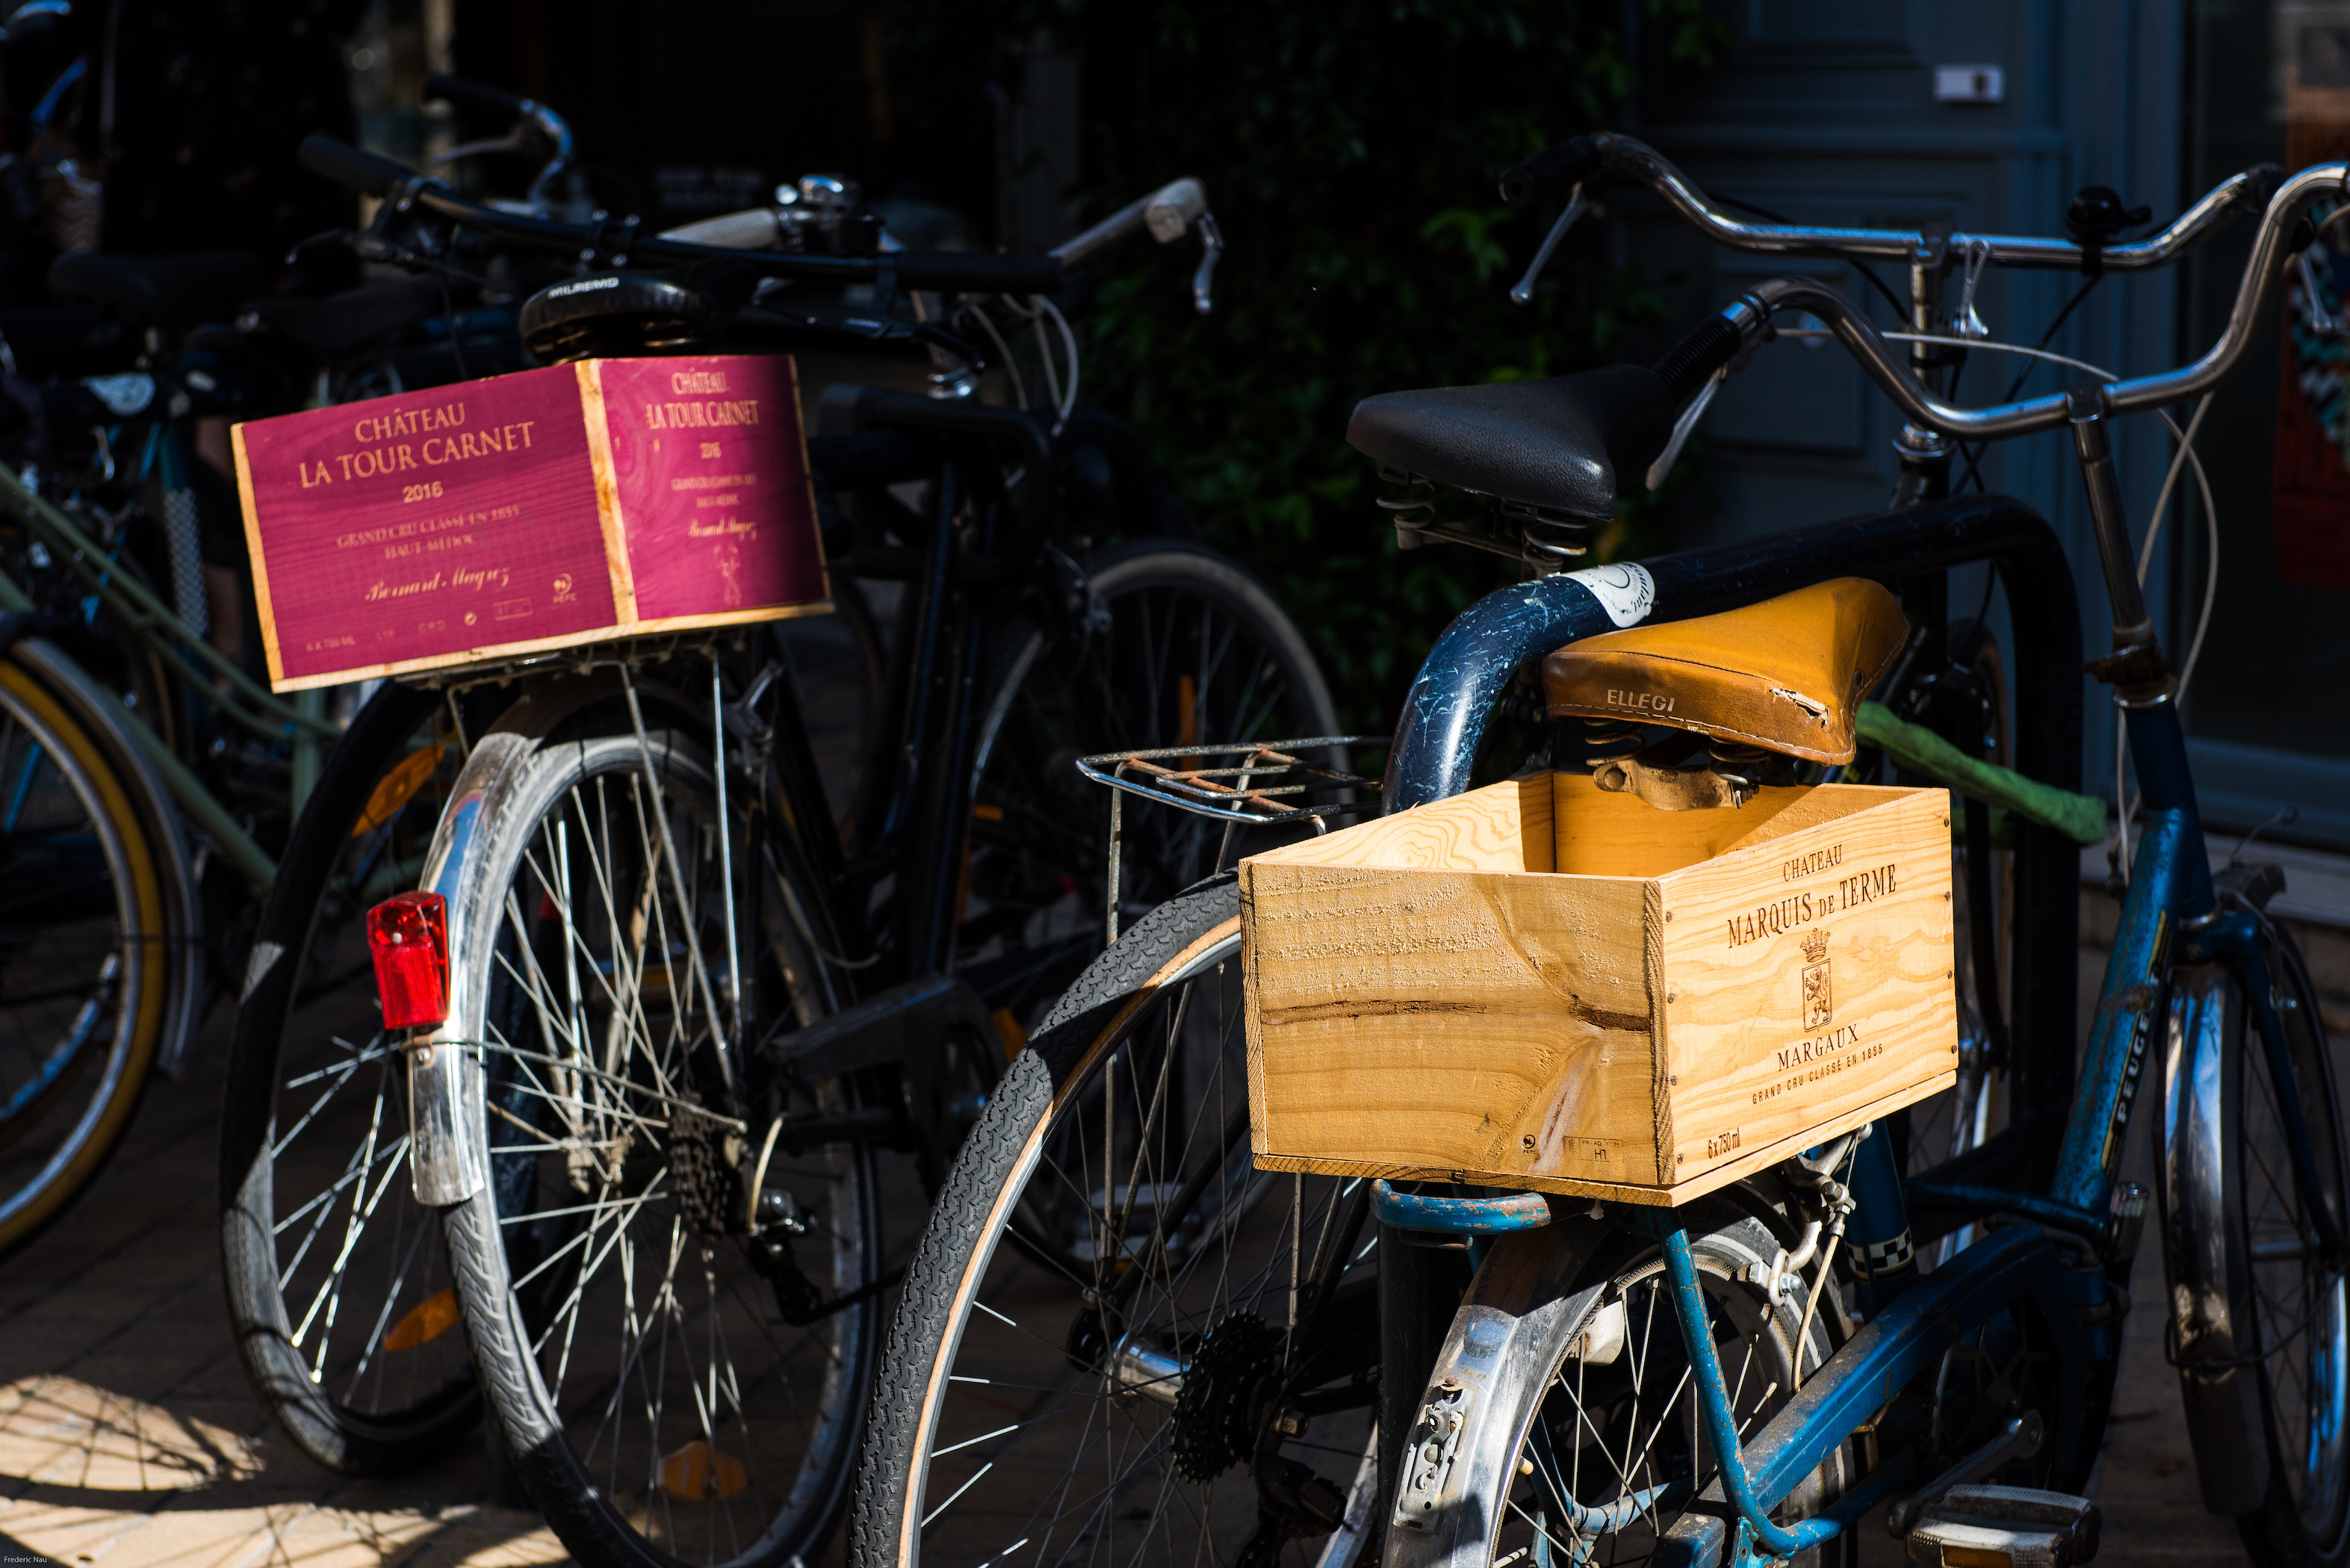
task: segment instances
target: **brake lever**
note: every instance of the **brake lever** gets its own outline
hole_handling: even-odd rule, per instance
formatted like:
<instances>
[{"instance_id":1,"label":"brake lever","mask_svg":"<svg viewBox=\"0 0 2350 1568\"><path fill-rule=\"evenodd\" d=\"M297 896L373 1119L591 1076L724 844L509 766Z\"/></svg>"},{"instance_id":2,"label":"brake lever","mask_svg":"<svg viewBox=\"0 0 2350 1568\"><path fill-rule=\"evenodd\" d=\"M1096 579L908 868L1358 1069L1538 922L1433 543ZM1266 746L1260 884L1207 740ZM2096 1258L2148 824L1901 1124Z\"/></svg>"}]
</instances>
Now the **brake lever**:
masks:
<instances>
[{"instance_id":1,"label":"brake lever","mask_svg":"<svg viewBox=\"0 0 2350 1568\"><path fill-rule=\"evenodd\" d=\"M1224 249L1220 229L1211 213L1203 210L1195 222L1202 240L1203 252L1191 283L1196 312L1202 315L1211 313L1212 306L1211 286L1211 277Z\"/></svg>"},{"instance_id":2,"label":"brake lever","mask_svg":"<svg viewBox=\"0 0 2350 1568\"><path fill-rule=\"evenodd\" d=\"M2318 279L2309 249L2305 248L2293 258L2301 277L2304 317L2310 330L2319 337L2338 337L2343 335L2343 327L2326 314L2322 306Z\"/></svg>"},{"instance_id":3,"label":"brake lever","mask_svg":"<svg viewBox=\"0 0 2350 1568\"><path fill-rule=\"evenodd\" d=\"M459 144L433 156L433 163L438 167L445 167L464 159L492 152L509 152L526 155L531 150L518 134L511 132L504 137Z\"/></svg>"},{"instance_id":4,"label":"brake lever","mask_svg":"<svg viewBox=\"0 0 2350 1568\"><path fill-rule=\"evenodd\" d=\"M338 229L327 231L300 239L286 254L286 265L298 266L306 254L313 250L339 245L350 249L361 261L399 265L411 270L429 271L442 266L438 261L386 236L372 227L367 230Z\"/></svg>"},{"instance_id":5,"label":"brake lever","mask_svg":"<svg viewBox=\"0 0 2350 1568\"><path fill-rule=\"evenodd\" d=\"M1569 202L1542 244L1523 276L1510 291L1510 299L1523 307L1532 302L1535 283L1563 238L1589 206L1583 194L1583 186L1579 182L1573 189Z\"/></svg>"},{"instance_id":6,"label":"brake lever","mask_svg":"<svg viewBox=\"0 0 2350 1568\"><path fill-rule=\"evenodd\" d=\"M1660 490L1673 465L1699 421L1731 373L1731 367L1725 366L1711 376L1678 418L1665 448L1648 469L1645 486L1651 493Z\"/></svg>"}]
</instances>

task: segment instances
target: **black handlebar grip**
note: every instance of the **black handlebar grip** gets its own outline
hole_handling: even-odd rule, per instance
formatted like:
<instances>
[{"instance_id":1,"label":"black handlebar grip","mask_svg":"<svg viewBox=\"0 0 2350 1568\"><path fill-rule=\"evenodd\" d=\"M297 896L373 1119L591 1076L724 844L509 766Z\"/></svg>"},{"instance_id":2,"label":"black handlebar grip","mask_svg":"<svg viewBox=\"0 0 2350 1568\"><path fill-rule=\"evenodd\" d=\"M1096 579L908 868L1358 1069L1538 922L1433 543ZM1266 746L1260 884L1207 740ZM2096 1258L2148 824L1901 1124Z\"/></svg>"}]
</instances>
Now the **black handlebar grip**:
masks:
<instances>
[{"instance_id":1,"label":"black handlebar grip","mask_svg":"<svg viewBox=\"0 0 2350 1568\"><path fill-rule=\"evenodd\" d=\"M2286 179L2286 171L2278 164L2263 162L2244 171L2249 182L2246 195L2248 204L2258 210L2265 210Z\"/></svg>"},{"instance_id":2,"label":"black handlebar grip","mask_svg":"<svg viewBox=\"0 0 2350 1568\"><path fill-rule=\"evenodd\" d=\"M1737 327L1721 315L1709 317L1671 348L1653 367L1654 373L1666 384L1676 405L1692 394L1715 372L1731 361L1740 347L1741 335Z\"/></svg>"},{"instance_id":3,"label":"black handlebar grip","mask_svg":"<svg viewBox=\"0 0 2350 1568\"><path fill-rule=\"evenodd\" d=\"M363 193L383 198L416 173L398 161L323 135L314 134L305 139L298 151L298 160L304 168Z\"/></svg>"},{"instance_id":4,"label":"black handlebar grip","mask_svg":"<svg viewBox=\"0 0 2350 1568\"><path fill-rule=\"evenodd\" d=\"M435 72L426 76L422 94L426 99L443 99L462 108L470 108L485 113L520 119L531 100L508 90L458 77Z\"/></svg>"},{"instance_id":5,"label":"black handlebar grip","mask_svg":"<svg viewBox=\"0 0 2350 1568\"><path fill-rule=\"evenodd\" d=\"M970 252L896 253L898 280L903 287L966 293L1049 294L1060 290L1063 280L1057 261L1046 254Z\"/></svg>"},{"instance_id":6,"label":"black handlebar grip","mask_svg":"<svg viewBox=\"0 0 2350 1568\"><path fill-rule=\"evenodd\" d=\"M1518 206L1539 196L1563 196L1598 171L1606 161L1604 142L1596 136L1585 136L1545 149L1501 174L1500 192L1507 204Z\"/></svg>"}]
</instances>

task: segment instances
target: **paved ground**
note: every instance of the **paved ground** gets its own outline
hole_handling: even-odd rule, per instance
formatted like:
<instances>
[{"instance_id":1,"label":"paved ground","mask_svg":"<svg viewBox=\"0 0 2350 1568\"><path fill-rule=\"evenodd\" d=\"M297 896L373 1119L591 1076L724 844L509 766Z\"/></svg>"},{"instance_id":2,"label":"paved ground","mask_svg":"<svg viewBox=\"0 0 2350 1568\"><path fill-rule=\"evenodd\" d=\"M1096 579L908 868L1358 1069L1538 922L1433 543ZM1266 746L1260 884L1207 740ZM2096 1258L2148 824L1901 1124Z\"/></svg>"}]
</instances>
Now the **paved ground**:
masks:
<instances>
[{"instance_id":1,"label":"paved ground","mask_svg":"<svg viewBox=\"0 0 2350 1568\"><path fill-rule=\"evenodd\" d=\"M487 1475L478 1446L400 1485L350 1483L322 1471L278 1440L250 1395L227 1331L214 1237L219 1072L225 1054L224 1017L218 1016L185 1082L154 1084L117 1158L63 1222L0 1268L0 1562L208 1568L300 1564L304 1568L441 1568L561 1563L566 1554L529 1511L484 1507Z\"/></svg>"}]
</instances>

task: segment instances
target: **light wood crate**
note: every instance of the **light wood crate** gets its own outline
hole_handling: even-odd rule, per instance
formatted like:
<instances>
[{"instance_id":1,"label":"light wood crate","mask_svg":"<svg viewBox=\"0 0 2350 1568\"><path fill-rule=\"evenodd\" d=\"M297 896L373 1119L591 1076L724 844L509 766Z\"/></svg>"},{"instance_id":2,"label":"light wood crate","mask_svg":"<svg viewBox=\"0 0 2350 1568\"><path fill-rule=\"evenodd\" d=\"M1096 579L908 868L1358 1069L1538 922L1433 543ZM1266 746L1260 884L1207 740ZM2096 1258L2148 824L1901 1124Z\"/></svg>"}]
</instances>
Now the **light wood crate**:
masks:
<instances>
[{"instance_id":1,"label":"light wood crate","mask_svg":"<svg viewBox=\"0 0 2350 1568\"><path fill-rule=\"evenodd\" d=\"M1849 785L1765 789L1741 809L1665 812L1564 773L1501 784L1248 859L1240 867L1253 1142L1259 1168L1460 1182L1660 1205L1679 1204L1952 1085L1957 1063L1949 795L1944 791Z\"/></svg>"}]
</instances>

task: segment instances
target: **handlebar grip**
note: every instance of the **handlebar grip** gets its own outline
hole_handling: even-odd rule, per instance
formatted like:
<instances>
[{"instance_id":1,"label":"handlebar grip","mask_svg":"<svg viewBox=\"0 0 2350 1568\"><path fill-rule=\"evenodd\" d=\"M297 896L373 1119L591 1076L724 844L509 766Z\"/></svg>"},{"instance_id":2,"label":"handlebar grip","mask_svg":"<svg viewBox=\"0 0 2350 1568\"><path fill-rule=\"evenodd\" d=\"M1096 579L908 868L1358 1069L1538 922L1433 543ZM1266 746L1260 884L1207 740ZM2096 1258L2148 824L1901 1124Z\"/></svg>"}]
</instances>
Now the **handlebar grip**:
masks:
<instances>
[{"instance_id":1,"label":"handlebar grip","mask_svg":"<svg viewBox=\"0 0 2350 1568\"><path fill-rule=\"evenodd\" d=\"M1672 347L1653 367L1654 373L1666 384L1675 405L1684 400L1736 355L1741 342L1740 331L1724 317L1718 315L1709 317Z\"/></svg>"},{"instance_id":2,"label":"handlebar grip","mask_svg":"<svg viewBox=\"0 0 2350 1568\"><path fill-rule=\"evenodd\" d=\"M443 99L457 106L511 119L522 119L532 100L508 90L465 78L436 72L425 77L422 95L426 99Z\"/></svg>"},{"instance_id":3,"label":"handlebar grip","mask_svg":"<svg viewBox=\"0 0 2350 1568\"><path fill-rule=\"evenodd\" d=\"M1143 212L1144 222L1154 239L1163 244L1178 240L1192 223L1207 212L1207 201L1202 184L1195 178L1186 177L1171 182L1149 197Z\"/></svg>"},{"instance_id":4,"label":"handlebar grip","mask_svg":"<svg viewBox=\"0 0 2350 1568\"><path fill-rule=\"evenodd\" d=\"M404 182L415 177L415 171L395 161L320 134L314 134L302 140L297 159L305 169L366 194L385 197Z\"/></svg>"},{"instance_id":5,"label":"handlebar grip","mask_svg":"<svg viewBox=\"0 0 2350 1568\"><path fill-rule=\"evenodd\" d=\"M1600 171L1607 161L1604 139L1587 135L1545 149L1501 174L1500 192L1505 202L1515 207L1539 196L1563 196Z\"/></svg>"},{"instance_id":6,"label":"handlebar grip","mask_svg":"<svg viewBox=\"0 0 2350 1568\"><path fill-rule=\"evenodd\" d=\"M1058 293L1063 282L1059 264L1048 254L970 252L898 252L897 272L899 284L904 287L966 293L1040 294Z\"/></svg>"}]
</instances>

